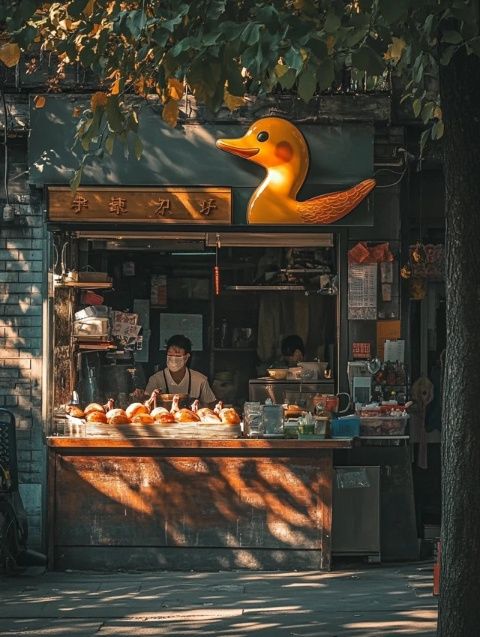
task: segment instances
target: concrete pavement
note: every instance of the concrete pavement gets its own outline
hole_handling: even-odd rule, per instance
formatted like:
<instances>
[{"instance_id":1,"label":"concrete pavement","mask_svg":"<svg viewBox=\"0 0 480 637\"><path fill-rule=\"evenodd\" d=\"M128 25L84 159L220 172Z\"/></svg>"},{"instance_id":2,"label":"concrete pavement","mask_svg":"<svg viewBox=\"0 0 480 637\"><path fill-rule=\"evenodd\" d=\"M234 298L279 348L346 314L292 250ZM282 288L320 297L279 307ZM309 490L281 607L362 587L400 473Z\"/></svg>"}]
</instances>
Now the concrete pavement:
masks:
<instances>
[{"instance_id":1,"label":"concrete pavement","mask_svg":"<svg viewBox=\"0 0 480 637\"><path fill-rule=\"evenodd\" d=\"M424 637L434 637L436 626L436 599L432 597L432 565L417 563L391 566L371 566L329 573L309 572L188 572L125 573L57 572L0 579L0 636L59 637L148 637L152 636L195 637L381 637L417 635Z\"/></svg>"}]
</instances>

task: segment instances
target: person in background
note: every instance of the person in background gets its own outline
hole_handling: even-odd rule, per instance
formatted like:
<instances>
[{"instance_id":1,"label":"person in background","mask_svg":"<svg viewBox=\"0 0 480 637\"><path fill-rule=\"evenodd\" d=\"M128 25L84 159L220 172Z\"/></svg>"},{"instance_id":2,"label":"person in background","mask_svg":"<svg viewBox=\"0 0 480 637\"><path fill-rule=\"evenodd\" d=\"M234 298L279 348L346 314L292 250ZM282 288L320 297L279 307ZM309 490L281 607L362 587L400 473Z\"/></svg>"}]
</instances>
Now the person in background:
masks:
<instances>
[{"instance_id":1,"label":"person in background","mask_svg":"<svg viewBox=\"0 0 480 637\"><path fill-rule=\"evenodd\" d=\"M305 352L305 347L302 338L297 335L289 335L282 340L281 345L281 351L283 363L289 367L294 367L304 360Z\"/></svg>"},{"instance_id":2,"label":"person in background","mask_svg":"<svg viewBox=\"0 0 480 637\"><path fill-rule=\"evenodd\" d=\"M143 394L150 396L153 391L157 389L160 393L175 394L186 394L190 403L198 399L202 405L210 406L216 402L216 398L209 384L207 377L199 372L188 367L188 362L191 357L192 344L189 338L181 334L170 337L166 344L167 362L166 368L152 375L149 379ZM135 394L139 397L140 393L137 389Z\"/></svg>"}]
</instances>

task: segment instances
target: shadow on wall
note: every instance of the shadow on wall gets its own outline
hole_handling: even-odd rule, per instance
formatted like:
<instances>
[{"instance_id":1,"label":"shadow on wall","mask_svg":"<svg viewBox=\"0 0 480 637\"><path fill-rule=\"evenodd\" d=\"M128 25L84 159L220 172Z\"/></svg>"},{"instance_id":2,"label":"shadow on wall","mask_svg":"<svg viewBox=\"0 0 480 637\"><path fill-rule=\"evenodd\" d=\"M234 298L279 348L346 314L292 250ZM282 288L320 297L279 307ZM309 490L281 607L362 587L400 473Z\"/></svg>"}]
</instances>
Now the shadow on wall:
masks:
<instances>
[{"instance_id":1,"label":"shadow on wall","mask_svg":"<svg viewBox=\"0 0 480 637\"><path fill-rule=\"evenodd\" d=\"M4 240L3 258L5 265L5 272L0 273L0 323L1 327L0 354L1 363L0 372L0 381L5 407L13 411L17 421L17 428L21 429L32 425L35 421L39 422L41 414L41 397L40 393L41 371L41 317L43 300L41 283L28 281L31 277L32 264L36 263L41 267L42 250L29 250L18 247L26 242L31 244L31 239L17 239L13 238ZM34 272L41 275L41 271L38 267Z\"/></svg>"},{"instance_id":2,"label":"shadow on wall","mask_svg":"<svg viewBox=\"0 0 480 637\"><path fill-rule=\"evenodd\" d=\"M126 157L122 143L116 142L112 154L86 163L81 184L126 185L207 185L252 189L257 187L264 174L262 168L240 158L220 152L214 145L218 137L242 137L248 126L228 121L202 124L185 122L173 129L162 121L160 110L152 105L142 104L139 131L144 150L140 161L136 160L132 144ZM79 164L83 151L72 150L77 120L73 114L75 107L88 105L85 96L48 95L45 107L41 109L32 108L30 112L31 128L29 148L30 181L39 187L48 184L66 184ZM342 185L349 185L373 174L373 127L369 124L356 124L330 125L306 124L301 127L310 147L311 161L307 187L312 186L317 195L321 184L329 185L331 191Z\"/></svg>"}]
</instances>

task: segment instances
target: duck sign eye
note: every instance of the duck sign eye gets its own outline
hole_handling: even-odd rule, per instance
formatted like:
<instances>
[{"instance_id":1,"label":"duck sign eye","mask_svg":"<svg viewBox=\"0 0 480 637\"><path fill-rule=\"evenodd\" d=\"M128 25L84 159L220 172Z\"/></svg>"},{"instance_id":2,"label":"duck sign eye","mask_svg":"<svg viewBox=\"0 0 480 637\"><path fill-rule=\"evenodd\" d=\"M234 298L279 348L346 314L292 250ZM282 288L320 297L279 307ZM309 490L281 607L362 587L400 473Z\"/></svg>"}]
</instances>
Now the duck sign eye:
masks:
<instances>
[{"instance_id":1,"label":"duck sign eye","mask_svg":"<svg viewBox=\"0 0 480 637\"><path fill-rule=\"evenodd\" d=\"M264 142L268 140L269 136L268 132L264 131L261 131L257 136L257 140L260 142Z\"/></svg>"}]
</instances>

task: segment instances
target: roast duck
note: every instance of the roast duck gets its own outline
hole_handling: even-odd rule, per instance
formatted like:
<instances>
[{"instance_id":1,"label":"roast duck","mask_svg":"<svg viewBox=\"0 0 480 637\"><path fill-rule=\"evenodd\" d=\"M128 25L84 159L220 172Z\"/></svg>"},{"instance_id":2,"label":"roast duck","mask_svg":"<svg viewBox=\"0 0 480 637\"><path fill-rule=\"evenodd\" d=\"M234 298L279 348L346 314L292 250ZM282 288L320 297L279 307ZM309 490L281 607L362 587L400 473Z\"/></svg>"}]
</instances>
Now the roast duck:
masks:
<instances>
[{"instance_id":1,"label":"roast duck","mask_svg":"<svg viewBox=\"0 0 480 637\"><path fill-rule=\"evenodd\" d=\"M193 423L235 425L240 424L240 415L232 408L224 408L222 402L217 403L214 409L199 407L199 401L195 400L190 409L179 407L179 395L173 397L171 409L169 410L162 406L156 407L158 390L154 390L148 400L144 403L136 402L131 404L125 409L115 408L113 399L109 399L105 405L94 403L87 405L84 410L77 406L70 405L67 409L69 415L76 418L84 418L87 422L117 425L133 423L142 424L150 424L157 423L167 425L175 423Z\"/></svg>"}]
</instances>

